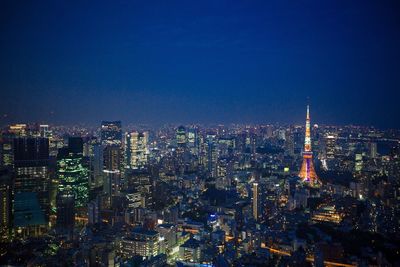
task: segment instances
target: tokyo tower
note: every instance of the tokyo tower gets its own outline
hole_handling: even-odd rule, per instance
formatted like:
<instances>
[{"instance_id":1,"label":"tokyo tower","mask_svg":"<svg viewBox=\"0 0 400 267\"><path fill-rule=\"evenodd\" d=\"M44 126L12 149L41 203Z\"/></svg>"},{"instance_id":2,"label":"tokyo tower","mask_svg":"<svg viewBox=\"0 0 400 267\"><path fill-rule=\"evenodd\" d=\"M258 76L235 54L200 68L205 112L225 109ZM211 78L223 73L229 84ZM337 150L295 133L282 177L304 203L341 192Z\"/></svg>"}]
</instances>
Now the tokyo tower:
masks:
<instances>
[{"instance_id":1,"label":"tokyo tower","mask_svg":"<svg viewBox=\"0 0 400 267\"><path fill-rule=\"evenodd\" d=\"M309 105L307 105L306 128L305 137L305 141L303 155L303 160L300 172L299 171L299 176L302 180L305 184L306 183L311 186L316 187L320 185L321 183L315 171L313 161L313 154L311 148L310 122Z\"/></svg>"}]
</instances>

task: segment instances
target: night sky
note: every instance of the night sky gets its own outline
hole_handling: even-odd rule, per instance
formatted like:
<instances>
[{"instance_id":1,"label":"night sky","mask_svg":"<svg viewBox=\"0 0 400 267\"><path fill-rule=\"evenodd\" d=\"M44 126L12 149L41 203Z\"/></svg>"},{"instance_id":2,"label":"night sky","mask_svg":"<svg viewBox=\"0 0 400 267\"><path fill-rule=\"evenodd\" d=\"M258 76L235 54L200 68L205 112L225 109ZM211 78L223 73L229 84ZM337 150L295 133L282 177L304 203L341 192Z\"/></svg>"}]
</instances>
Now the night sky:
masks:
<instances>
[{"instance_id":1,"label":"night sky","mask_svg":"<svg viewBox=\"0 0 400 267\"><path fill-rule=\"evenodd\" d=\"M267 123L271 122L303 123L308 95L311 103L312 123L327 124L358 124L400 128L400 6L397 1L280 1L84 1L24 1L6 0L0 2L0 65L1 115L0 125L12 122L87 123L97 125L102 120L120 119L124 123L219 123L242 122Z\"/></svg>"}]
</instances>

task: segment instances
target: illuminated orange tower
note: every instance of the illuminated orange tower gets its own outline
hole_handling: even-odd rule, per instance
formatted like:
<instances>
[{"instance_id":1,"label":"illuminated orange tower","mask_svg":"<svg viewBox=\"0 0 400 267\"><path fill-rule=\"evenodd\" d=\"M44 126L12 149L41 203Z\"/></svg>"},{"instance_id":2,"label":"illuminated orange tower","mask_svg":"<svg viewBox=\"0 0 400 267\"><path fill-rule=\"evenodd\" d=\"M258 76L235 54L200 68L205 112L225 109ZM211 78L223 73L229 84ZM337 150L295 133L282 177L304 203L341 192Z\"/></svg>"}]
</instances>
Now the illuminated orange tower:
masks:
<instances>
[{"instance_id":1,"label":"illuminated orange tower","mask_svg":"<svg viewBox=\"0 0 400 267\"><path fill-rule=\"evenodd\" d=\"M305 137L305 141L303 155L303 160L300 172L299 171L299 176L302 180L304 182L310 185L311 186L319 186L321 183L315 171L313 161L313 154L311 148L311 142L310 123L309 106L307 105L306 127Z\"/></svg>"}]
</instances>

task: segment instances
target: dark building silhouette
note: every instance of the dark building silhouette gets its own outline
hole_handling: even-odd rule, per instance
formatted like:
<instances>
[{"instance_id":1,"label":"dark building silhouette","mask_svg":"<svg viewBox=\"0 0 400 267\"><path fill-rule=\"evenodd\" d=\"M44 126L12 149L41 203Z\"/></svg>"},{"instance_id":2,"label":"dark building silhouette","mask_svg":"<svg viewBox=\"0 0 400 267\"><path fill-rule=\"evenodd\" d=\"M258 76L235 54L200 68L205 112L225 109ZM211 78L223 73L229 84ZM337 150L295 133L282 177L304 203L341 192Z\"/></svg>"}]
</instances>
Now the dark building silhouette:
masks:
<instances>
[{"instance_id":1,"label":"dark building silhouette","mask_svg":"<svg viewBox=\"0 0 400 267\"><path fill-rule=\"evenodd\" d=\"M49 142L47 138L35 138L30 137L26 138L15 138L13 143L14 153L14 164L15 168L14 185L14 189L15 193L22 192L27 192L34 193L32 197L36 198L40 206L40 208L46 221L48 221L49 213Z\"/></svg>"},{"instance_id":2,"label":"dark building silhouette","mask_svg":"<svg viewBox=\"0 0 400 267\"><path fill-rule=\"evenodd\" d=\"M79 154L83 155L83 139L80 137L69 137L68 142L68 148L70 153Z\"/></svg>"},{"instance_id":3,"label":"dark building silhouette","mask_svg":"<svg viewBox=\"0 0 400 267\"><path fill-rule=\"evenodd\" d=\"M58 193L56 202L57 208L57 218L56 223L57 231L60 233L66 233L64 234L72 235L73 230L74 226L75 216L75 198L73 192L69 191L63 191L65 192L60 192Z\"/></svg>"}]
</instances>

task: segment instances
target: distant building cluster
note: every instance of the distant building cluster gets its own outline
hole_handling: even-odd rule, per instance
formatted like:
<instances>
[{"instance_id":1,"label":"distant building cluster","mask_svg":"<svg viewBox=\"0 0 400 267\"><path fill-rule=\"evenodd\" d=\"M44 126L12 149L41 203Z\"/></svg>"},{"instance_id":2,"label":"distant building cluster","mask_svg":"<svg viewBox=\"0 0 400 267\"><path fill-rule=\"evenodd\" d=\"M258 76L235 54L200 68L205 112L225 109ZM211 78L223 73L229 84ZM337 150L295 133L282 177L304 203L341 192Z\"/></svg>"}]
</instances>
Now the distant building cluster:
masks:
<instances>
[{"instance_id":1,"label":"distant building cluster","mask_svg":"<svg viewBox=\"0 0 400 267\"><path fill-rule=\"evenodd\" d=\"M307 109L306 125L168 125L158 128L141 125L124 125L119 121L104 121L97 127L30 124L5 125L0 134L0 265L27 266L318 266L398 266L400 262L400 130L379 130L372 127L311 125L309 109Z\"/></svg>"}]
</instances>

